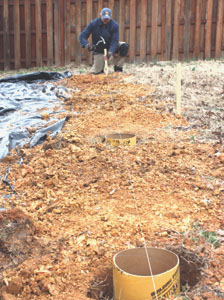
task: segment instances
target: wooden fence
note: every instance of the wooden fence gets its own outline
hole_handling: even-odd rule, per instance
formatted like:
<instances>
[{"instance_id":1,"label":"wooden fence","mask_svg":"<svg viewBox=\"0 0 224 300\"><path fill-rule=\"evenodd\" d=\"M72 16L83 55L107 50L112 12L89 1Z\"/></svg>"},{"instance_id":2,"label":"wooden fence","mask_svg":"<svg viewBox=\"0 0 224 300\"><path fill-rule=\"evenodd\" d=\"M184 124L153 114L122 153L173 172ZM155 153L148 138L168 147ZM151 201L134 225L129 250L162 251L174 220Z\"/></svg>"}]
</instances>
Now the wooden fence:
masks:
<instances>
[{"instance_id":1,"label":"wooden fence","mask_svg":"<svg viewBox=\"0 0 224 300\"><path fill-rule=\"evenodd\" d=\"M27 68L38 66L64 65L74 63L78 65L82 62L91 63L91 58L87 52L80 47L79 40L79 34L89 21L99 16L100 10L104 7L110 7L113 13L113 17L120 25L119 31L120 39L129 43L130 49L127 62L138 62L156 60L179 60L219 58L224 56L224 0L110 0L106 1L98 0L0 0L0 70Z\"/></svg>"}]
</instances>

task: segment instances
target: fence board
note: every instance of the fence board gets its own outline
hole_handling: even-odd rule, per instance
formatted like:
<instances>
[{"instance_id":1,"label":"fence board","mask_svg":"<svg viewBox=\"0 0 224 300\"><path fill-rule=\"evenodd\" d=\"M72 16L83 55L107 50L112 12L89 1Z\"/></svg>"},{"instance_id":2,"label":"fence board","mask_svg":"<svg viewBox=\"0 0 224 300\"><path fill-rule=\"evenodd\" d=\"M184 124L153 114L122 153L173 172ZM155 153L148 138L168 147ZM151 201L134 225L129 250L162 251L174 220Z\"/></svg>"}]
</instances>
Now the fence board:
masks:
<instances>
[{"instance_id":1,"label":"fence board","mask_svg":"<svg viewBox=\"0 0 224 300\"><path fill-rule=\"evenodd\" d=\"M14 44L15 54L14 52L15 60L15 69L19 69L21 66L21 60L20 43L20 22L19 5L19 0L15 0L14 11Z\"/></svg>"},{"instance_id":2,"label":"fence board","mask_svg":"<svg viewBox=\"0 0 224 300\"><path fill-rule=\"evenodd\" d=\"M65 56L64 41L65 43L64 38L64 29L65 31L64 24L64 14L65 16L64 9L64 0L60 0L60 7L59 5L60 9L59 11L60 25L60 62L62 67L65 63Z\"/></svg>"},{"instance_id":3,"label":"fence board","mask_svg":"<svg viewBox=\"0 0 224 300\"><path fill-rule=\"evenodd\" d=\"M25 60L26 55L25 50L26 52L25 44L26 40L25 42L25 8L24 3L20 1L20 11L19 9L20 17L20 43L21 47L20 48L21 64L21 68L26 68Z\"/></svg>"},{"instance_id":4,"label":"fence board","mask_svg":"<svg viewBox=\"0 0 224 300\"><path fill-rule=\"evenodd\" d=\"M61 51L60 34L60 24L59 5L59 0L55 0L53 4L54 4L54 47L55 63L58 67L61 63Z\"/></svg>"},{"instance_id":5,"label":"fence board","mask_svg":"<svg viewBox=\"0 0 224 300\"><path fill-rule=\"evenodd\" d=\"M194 41L195 25L196 6L196 0L192 0L191 10L191 14L190 31L190 35L189 52L189 59L192 60L193 58Z\"/></svg>"},{"instance_id":6,"label":"fence board","mask_svg":"<svg viewBox=\"0 0 224 300\"><path fill-rule=\"evenodd\" d=\"M178 60L179 48L179 20L180 8L180 4L179 0L175 0L174 11L174 24L173 41L173 52L172 59L174 60Z\"/></svg>"},{"instance_id":7,"label":"fence board","mask_svg":"<svg viewBox=\"0 0 224 300\"><path fill-rule=\"evenodd\" d=\"M124 19L125 21L124 14L124 0L120 0L119 3L119 9L120 13L119 18L119 40L122 41L124 40L124 26L125 24Z\"/></svg>"},{"instance_id":8,"label":"fence board","mask_svg":"<svg viewBox=\"0 0 224 300\"><path fill-rule=\"evenodd\" d=\"M90 24L88 23L92 20L93 16L92 14L93 6L93 0L87 0L87 11L86 9L87 13L87 24Z\"/></svg>"},{"instance_id":9,"label":"fence board","mask_svg":"<svg viewBox=\"0 0 224 300\"><path fill-rule=\"evenodd\" d=\"M52 16L53 10L53 5L52 0L47 0L47 7L46 5L47 13L47 34L47 65L50 66L53 64L53 42L52 44L53 38L53 20Z\"/></svg>"},{"instance_id":10,"label":"fence board","mask_svg":"<svg viewBox=\"0 0 224 300\"><path fill-rule=\"evenodd\" d=\"M64 43L65 51L65 64L69 64L70 62L71 56L70 52L71 44L71 30L70 23L71 25L70 12L70 0L66 0L64 1L65 9L65 17L64 15L65 23L65 39Z\"/></svg>"},{"instance_id":11,"label":"fence board","mask_svg":"<svg viewBox=\"0 0 224 300\"><path fill-rule=\"evenodd\" d=\"M77 56L76 50L77 46L76 39L77 41L76 30L76 3L72 2L70 4L70 24L71 28L70 37L70 60L72 61L76 61L76 54Z\"/></svg>"},{"instance_id":12,"label":"fence board","mask_svg":"<svg viewBox=\"0 0 224 300\"><path fill-rule=\"evenodd\" d=\"M140 61L140 48L141 32L141 25L140 27L141 21L141 1L136 1L136 22L135 43L135 61L138 62Z\"/></svg>"},{"instance_id":13,"label":"fence board","mask_svg":"<svg viewBox=\"0 0 224 300\"><path fill-rule=\"evenodd\" d=\"M87 0L87 7L86 12L87 20L87 24L89 24L89 23L92 19L92 14L93 4L93 0ZM90 66L92 63L92 53L88 52L90 53L87 53L87 60ZM90 36L90 38L92 44L92 40Z\"/></svg>"},{"instance_id":14,"label":"fence board","mask_svg":"<svg viewBox=\"0 0 224 300\"><path fill-rule=\"evenodd\" d=\"M184 36L183 34L184 42L184 51L183 49L185 59L189 60L190 48L190 37L191 13L191 0L185 0L184 20Z\"/></svg>"},{"instance_id":15,"label":"fence board","mask_svg":"<svg viewBox=\"0 0 224 300\"><path fill-rule=\"evenodd\" d=\"M166 0L162 0L162 5L161 22L161 60L164 60L165 56L165 28L166 12Z\"/></svg>"},{"instance_id":16,"label":"fence board","mask_svg":"<svg viewBox=\"0 0 224 300\"><path fill-rule=\"evenodd\" d=\"M185 18L185 0L181 0L180 3L179 19L178 34L178 60L182 60L183 59L184 47L184 36Z\"/></svg>"},{"instance_id":17,"label":"fence board","mask_svg":"<svg viewBox=\"0 0 224 300\"><path fill-rule=\"evenodd\" d=\"M222 44L223 26L224 26L223 22L223 18L224 12L223 14L224 8L224 0L219 0L218 5L217 11L218 15L216 29L216 38L215 53L215 57L220 58L221 56Z\"/></svg>"},{"instance_id":18,"label":"fence board","mask_svg":"<svg viewBox=\"0 0 224 300\"><path fill-rule=\"evenodd\" d=\"M112 13L112 17L114 17L114 6L115 2L114 4L115 1L113 0L109 0L109 6L107 6L111 9Z\"/></svg>"},{"instance_id":19,"label":"fence board","mask_svg":"<svg viewBox=\"0 0 224 300\"><path fill-rule=\"evenodd\" d=\"M77 63L80 64L81 62L81 49L79 41L79 36L81 32L81 0L77 0L76 3L76 25L77 23L76 30L76 37L77 53L76 51Z\"/></svg>"},{"instance_id":20,"label":"fence board","mask_svg":"<svg viewBox=\"0 0 224 300\"><path fill-rule=\"evenodd\" d=\"M157 60L161 58L161 47L162 43L161 38L161 31L162 25L161 27L162 21L161 19L162 15L161 17L162 11L162 0L158 0L158 4L157 17L157 39L156 43L157 47L156 53L155 60Z\"/></svg>"},{"instance_id":21,"label":"fence board","mask_svg":"<svg viewBox=\"0 0 224 300\"><path fill-rule=\"evenodd\" d=\"M207 0L207 9L206 24L206 28L205 45L205 59L211 58L211 39L212 21L213 4L213 0Z\"/></svg>"},{"instance_id":22,"label":"fence board","mask_svg":"<svg viewBox=\"0 0 224 300\"><path fill-rule=\"evenodd\" d=\"M97 17L98 16L100 16L100 13L103 7L103 0L99 0L98 3Z\"/></svg>"},{"instance_id":23,"label":"fence board","mask_svg":"<svg viewBox=\"0 0 224 300\"><path fill-rule=\"evenodd\" d=\"M151 32L152 30L151 39L151 57L153 61L156 57L157 51L157 26L158 8L158 0L153 0L152 3L152 21Z\"/></svg>"},{"instance_id":24,"label":"fence board","mask_svg":"<svg viewBox=\"0 0 224 300\"><path fill-rule=\"evenodd\" d=\"M146 42L147 36L146 38L147 26L147 0L141 0L141 27L140 44L140 58L142 61L146 60Z\"/></svg>"},{"instance_id":25,"label":"fence board","mask_svg":"<svg viewBox=\"0 0 224 300\"><path fill-rule=\"evenodd\" d=\"M41 11L41 0L36 0L35 19L36 17L36 65L40 67L42 66L42 28Z\"/></svg>"},{"instance_id":26,"label":"fence board","mask_svg":"<svg viewBox=\"0 0 224 300\"><path fill-rule=\"evenodd\" d=\"M136 37L136 0L131 0L130 3L130 46L129 57L131 62L133 62L135 59L135 53L136 47L135 43Z\"/></svg>"},{"instance_id":27,"label":"fence board","mask_svg":"<svg viewBox=\"0 0 224 300\"><path fill-rule=\"evenodd\" d=\"M170 60L171 58L171 48L172 30L172 23L171 19L172 15L172 2L170 1L166 1L166 21L165 36L166 36L165 43L165 60Z\"/></svg>"},{"instance_id":28,"label":"fence board","mask_svg":"<svg viewBox=\"0 0 224 300\"><path fill-rule=\"evenodd\" d=\"M124 6L124 10L123 21L125 25L124 26L124 34L123 41L127 41L129 44L130 46L130 0L127 0L123 2L125 3ZM129 52L129 61L130 59L130 50Z\"/></svg>"},{"instance_id":29,"label":"fence board","mask_svg":"<svg viewBox=\"0 0 224 300\"><path fill-rule=\"evenodd\" d=\"M201 23L201 12L202 0L197 0L196 5L196 22L195 27L194 44L194 58L195 58L199 57L200 51L200 41Z\"/></svg>"},{"instance_id":30,"label":"fence board","mask_svg":"<svg viewBox=\"0 0 224 300\"><path fill-rule=\"evenodd\" d=\"M4 66L5 70L9 70L10 68L10 55L9 38L9 17L8 4L8 0L4 0L3 7L3 18L4 18L3 22L3 26L4 36L3 40L4 46L3 44L4 58Z\"/></svg>"},{"instance_id":31,"label":"fence board","mask_svg":"<svg viewBox=\"0 0 224 300\"><path fill-rule=\"evenodd\" d=\"M26 1L24 2L25 8L25 42L26 64L26 68L30 68L31 66L31 46L32 48L31 41L31 8L30 1ZM52 44L52 41L51 42Z\"/></svg>"}]
</instances>

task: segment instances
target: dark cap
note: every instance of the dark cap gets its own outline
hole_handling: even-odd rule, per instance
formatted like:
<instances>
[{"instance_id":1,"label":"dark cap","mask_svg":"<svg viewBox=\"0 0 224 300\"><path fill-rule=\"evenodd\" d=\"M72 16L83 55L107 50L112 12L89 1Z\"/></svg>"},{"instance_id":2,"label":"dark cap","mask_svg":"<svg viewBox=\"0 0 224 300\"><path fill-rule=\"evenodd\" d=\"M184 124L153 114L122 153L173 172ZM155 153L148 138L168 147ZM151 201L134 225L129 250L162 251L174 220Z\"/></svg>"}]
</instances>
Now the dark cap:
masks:
<instances>
[{"instance_id":1,"label":"dark cap","mask_svg":"<svg viewBox=\"0 0 224 300\"><path fill-rule=\"evenodd\" d=\"M110 9L108 8L103 8L101 11L100 15L102 19L111 19L112 13Z\"/></svg>"}]
</instances>

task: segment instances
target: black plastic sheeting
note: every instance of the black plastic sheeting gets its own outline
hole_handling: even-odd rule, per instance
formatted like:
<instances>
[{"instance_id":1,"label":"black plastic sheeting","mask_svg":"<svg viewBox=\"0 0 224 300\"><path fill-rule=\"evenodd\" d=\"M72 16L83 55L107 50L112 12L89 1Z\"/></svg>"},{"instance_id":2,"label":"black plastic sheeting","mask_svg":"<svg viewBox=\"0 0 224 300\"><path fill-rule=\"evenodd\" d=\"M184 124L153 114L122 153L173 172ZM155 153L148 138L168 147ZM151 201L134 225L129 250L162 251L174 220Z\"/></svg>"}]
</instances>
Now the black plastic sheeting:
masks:
<instances>
[{"instance_id":1,"label":"black plastic sheeting","mask_svg":"<svg viewBox=\"0 0 224 300\"><path fill-rule=\"evenodd\" d=\"M63 73L53 72L37 72L24 74L7 77L0 79L0 83L6 82L10 83L14 83L24 81L28 83L37 82L51 81L54 80L54 81L62 79L71 76L71 72L67 71Z\"/></svg>"},{"instance_id":2,"label":"black plastic sheeting","mask_svg":"<svg viewBox=\"0 0 224 300\"><path fill-rule=\"evenodd\" d=\"M11 149L21 147L30 142L30 147L32 147L43 142L47 135L54 136L61 130L66 120L65 118L58 121L57 114L63 110L53 111L56 105L62 107L59 98L67 99L69 96L69 91L63 86L55 86L54 82L60 79L66 78L71 76L70 72L61 73L53 72L37 72L33 73L18 75L0 79L0 160L5 157L9 153ZM51 116L48 121L43 120L41 116L43 112ZM29 129L34 127L36 130L34 136L31 135ZM55 121L54 125L48 126L51 121Z\"/></svg>"}]
</instances>

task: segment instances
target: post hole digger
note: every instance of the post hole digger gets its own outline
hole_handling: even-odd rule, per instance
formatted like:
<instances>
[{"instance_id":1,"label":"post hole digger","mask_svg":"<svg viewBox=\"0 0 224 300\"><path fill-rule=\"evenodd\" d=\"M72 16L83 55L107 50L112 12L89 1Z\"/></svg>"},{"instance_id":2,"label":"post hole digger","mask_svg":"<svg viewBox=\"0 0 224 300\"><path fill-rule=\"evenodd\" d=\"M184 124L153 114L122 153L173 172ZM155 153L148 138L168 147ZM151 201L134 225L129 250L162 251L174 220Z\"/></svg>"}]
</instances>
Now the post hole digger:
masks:
<instances>
[{"instance_id":1,"label":"post hole digger","mask_svg":"<svg viewBox=\"0 0 224 300\"><path fill-rule=\"evenodd\" d=\"M106 46L106 42L104 38L101 36L100 35L100 40L94 45L92 46L88 45L88 50L91 51L98 51L103 50L104 56L104 70L106 75L108 75L109 70L109 66L108 66L110 62L111 62L113 58L113 54L110 52L108 53ZM100 72L103 73L103 72L104 71Z\"/></svg>"},{"instance_id":2,"label":"post hole digger","mask_svg":"<svg viewBox=\"0 0 224 300\"><path fill-rule=\"evenodd\" d=\"M103 42L104 48L104 66L105 74L108 75L109 68L108 67L108 56L107 52L106 43L103 37L102 36L100 37Z\"/></svg>"}]
</instances>

